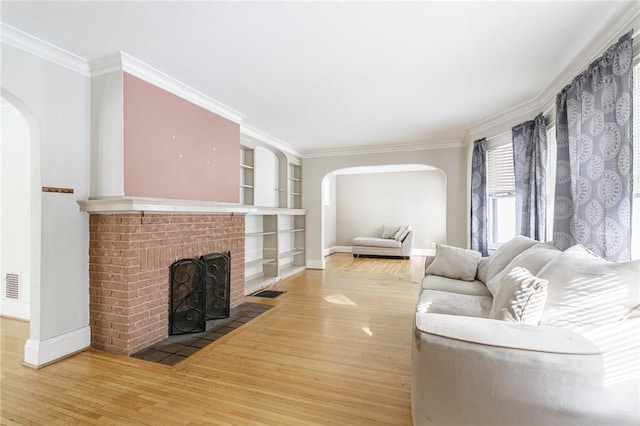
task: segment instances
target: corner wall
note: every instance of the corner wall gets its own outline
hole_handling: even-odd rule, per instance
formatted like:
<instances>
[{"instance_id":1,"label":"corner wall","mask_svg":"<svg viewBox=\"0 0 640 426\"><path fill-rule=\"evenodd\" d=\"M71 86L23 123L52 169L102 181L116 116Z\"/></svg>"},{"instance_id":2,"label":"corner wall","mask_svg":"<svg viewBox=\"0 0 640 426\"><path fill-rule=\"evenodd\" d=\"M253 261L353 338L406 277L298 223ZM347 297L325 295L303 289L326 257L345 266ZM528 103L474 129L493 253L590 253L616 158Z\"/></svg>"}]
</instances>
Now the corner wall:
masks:
<instances>
[{"instance_id":1,"label":"corner wall","mask_svg":"<svg viewBox=\"0 0 640 426\"><path fill-rule=\"evenodd\" d=\"M322 210L322 179L329 173L338 169L361 166L375 166L393 164L421 164L436 167L445 173L446 195L446 243L452 245L463 247L467 247L467 240L466 229L468 216L466 198L467 176L466 167L467 159L465 147L451 147L453 148L431 149L364 154L305 158L303 166L303 208L308 209L307 220L307 267L324 269Z\"/></svg>"},{"instance_id":2,"label":"corner wall","mask_svg":"<svg viewBox=\"0 0 640 426\"><path fill-rule=\"evenodd\" d=\"M90 84L88 76L25 52L2 42L2 89L19 99L32 113L38 132L40 144L35 146L32 155L36 157L41 166L31 163L42 174L38 186L73 188L73 194L46 193L38 192L32 213L41 216L34 219L39 235L34 234L32 238L41 241L40 253L32 257L32 261L40 265L38 273L32 274L30 336L25 347L25 362L38 366L87 347L90 343L88 297L88 216L78 210L77 200L87 199L89 195L90 133Z\"/></svg>"}]
</instances>

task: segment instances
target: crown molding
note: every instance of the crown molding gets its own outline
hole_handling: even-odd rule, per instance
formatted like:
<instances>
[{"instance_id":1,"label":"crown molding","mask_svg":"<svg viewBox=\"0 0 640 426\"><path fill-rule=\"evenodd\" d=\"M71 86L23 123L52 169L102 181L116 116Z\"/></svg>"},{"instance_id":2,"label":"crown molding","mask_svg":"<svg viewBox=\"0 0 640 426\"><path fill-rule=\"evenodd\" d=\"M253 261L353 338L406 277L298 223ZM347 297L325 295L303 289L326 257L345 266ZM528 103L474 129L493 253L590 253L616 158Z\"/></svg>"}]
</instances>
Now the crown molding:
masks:
<instances>
[{"instance_id":1,"label":"crown molding","mask_svg":"<svg viewBox=\"0 0 640 426\"><path fill-rule=\"evenodd\" d=\"M253 139L265 143L281 151L297 157L304 158L304 154L300 151L288 144L257 129L246 124L242 123L240 127L241 138L248 142L248 145L255 146L255 142L250 140Z\"/></svg>"},{"instance_id":2,"label":"crown molding","mask_svg":"<svg viewBox=\"0 0 640 426\"><path fill-rule=\"evenodd\" d=\"M449 149L465 147L463 140L445 140L441 141L428 142L408 144L386 145L340 148L336 149L316 150L304 152L303 158L314 158L339 156L356 155L371 154L390 153L412 151L418 151L438 149Z\"/></svg>"},{"instance_id":3,"label":"crown molding","mask_svg":"<svg viewBox=\"0 0 640 426\"><path fill-rule=\"evenodd\" d=\"M525 120L532 118L540 112L541 106L537 99L532 99L509 109L509 110L474 124L466 129L464 139L465 146L474 140L484 137L489 137L502 132Z\"/></svg>"},{"instance_id":4,"label":"crown molding","mask_svg":"<svg viewBox=\"0 0 640 426\"><path fill-rule=\"evenodd\" d=\"M481 137L492 137L521 122L530 119L541 111L546 115L550 114L555 107L554 99L558 92L600 55L621 36L637 26L639 31L634 34L634 39L640 32L640 2L626 2L619 6L602 30L595 34L580 52L574 58L561 74L557 77L534 98L497 115L473 124L467 128L463 140L466 145ZM549 118L550 123L554 122L554 118Z\"/></svg>"},{"instance_id":5,"label":"crown molding","mask_svg":"<svg viewBox=\"0 0 640 426\"><path fill-rule=\"evenodd\" d=\"M91 76L97 76L112 72L122 71L135 76L205 109L238 124L246 117L239 112L223 104L161 71L141 61L122 51L113 55L95 59L90 61Z\"/></svg>"},{"instance_id":6,"label":"crown molding","mask_svg":"<svg viewBox=\"0 0 640 426\"><path fill-rule=\"evenodd\" d=\"M602 29L593 36L585 46L574 58L564 70L545 88L538 94L537 98L540 104L544 105L553 100L557 94L579 74L583 71L610 46L617 41L620 37L635 28L634 40L640 32L640 2L634 1L622 3L607 22L607 25L603 25Z\"/></svg>"},{"instance_id":7,"label":"crown molding","mask_svg":"<svg viewBox=\"0 0 640 426\"><path fill-rule=\"evenodd\" d=\"M90 76L88 61L76 55L8 25L0 22L0 39L2 43L16 48L77 73L86 76Z\"/></svg>"}]
</instances>

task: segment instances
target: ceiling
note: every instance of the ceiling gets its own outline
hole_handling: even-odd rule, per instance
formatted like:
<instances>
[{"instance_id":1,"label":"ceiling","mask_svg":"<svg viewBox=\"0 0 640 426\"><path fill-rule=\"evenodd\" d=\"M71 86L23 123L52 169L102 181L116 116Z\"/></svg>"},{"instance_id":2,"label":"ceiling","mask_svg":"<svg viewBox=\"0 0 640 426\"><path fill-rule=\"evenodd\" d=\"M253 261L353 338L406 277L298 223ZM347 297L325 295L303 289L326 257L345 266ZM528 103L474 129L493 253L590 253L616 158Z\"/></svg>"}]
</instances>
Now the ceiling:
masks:
<instances>
[{"instance_id":1,"label":"ceiling","mask_svg":"<svg viewBox=\"0 0 640 426\"><path fill-rule=\"evenodd\" d=\"M610 1L468 2L206 2L139 1L131 2L15 2L1 1L1 21L90 61L122 51L245 115L244 123L286 144L303 154L337 149L414 144L438 144L462 140L468 127L536 98L560 74L621 7L621 2Z\"/></svg>"}]
</instances>

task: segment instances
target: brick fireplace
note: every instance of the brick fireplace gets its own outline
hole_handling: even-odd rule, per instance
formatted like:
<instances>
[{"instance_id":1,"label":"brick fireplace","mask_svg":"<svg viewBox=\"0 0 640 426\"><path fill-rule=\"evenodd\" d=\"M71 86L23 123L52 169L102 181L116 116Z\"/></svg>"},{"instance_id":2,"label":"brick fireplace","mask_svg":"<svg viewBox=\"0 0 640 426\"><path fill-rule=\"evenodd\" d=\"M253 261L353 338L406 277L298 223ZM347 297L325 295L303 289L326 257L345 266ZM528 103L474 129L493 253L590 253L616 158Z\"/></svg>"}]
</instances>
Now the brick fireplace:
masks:
<instances>
[{"instance_id":1,"label":"brick fireplace","mask_svg":"<svg viewBox=\"0 0 640 426\"><path fill-rule=\"evenodd\" d=\"M242 302L244 295L245 218L243 214L169 213L136 211L125 213L90 213L90 319L92 348L129 355L168 337L169 267L175 260L217 252L231 252L231 308Z\"/></svg>"}]
</instances>

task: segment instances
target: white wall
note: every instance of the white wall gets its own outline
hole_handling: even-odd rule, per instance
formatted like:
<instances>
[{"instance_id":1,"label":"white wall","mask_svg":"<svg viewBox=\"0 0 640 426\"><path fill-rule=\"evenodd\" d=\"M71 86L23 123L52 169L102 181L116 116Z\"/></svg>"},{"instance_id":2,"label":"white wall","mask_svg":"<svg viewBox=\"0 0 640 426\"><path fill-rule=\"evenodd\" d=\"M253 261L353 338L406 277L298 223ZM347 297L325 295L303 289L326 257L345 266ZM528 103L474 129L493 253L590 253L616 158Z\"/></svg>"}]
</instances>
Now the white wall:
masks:
<instances>
[{"instance_id":1,"label":"white wall","mask_svg":"<svg viewBox=\"0 0 640 426\"><path fill-rule=\"evenodd\" d=\"M333 174L329 174L323 182L325 194L323 192L323 210L324 232L323 247L325 255L330 254L330 249L337 245L337 217L336 176Z\"/></svg>"},{"instance_id":2,"label":"white wall","mask_svg":"<svg viewBox=\"0 0 640 426\"><path fill-rule=\"evenodd\" d=\"M365 154L328 156L305 158L303 170L303 207L308 209L307 220L307 267L312 268L324 268L323 248L324 232L322 223L321 186L322 179L331 172L344 168L363 166L376 166L394 164L418 164L432 166L439 169L444 173L446 182L446 242L451 245L466 247L468 238L467 233L468 212L467 207L467 156L465 147L387 152Z\"/></svg>"},{"instance_id":3,"label":"white wall","mask_svg":"<svg viewBox=\"0 0 640 426\"><path fill-rule=\"evenodd\" d=\"M279 187L279 161L275 154L270 150L257 146L254 151L254 203L256 206L269 207L278 207L279 194L277 190Z\"/></svg>"},{"instance_id":4,"label":"white wall","mask_svg":"<svg viewBox=\"0 0 640 426\"><path fill-rule=\"evenodd\" d=\"M360 236L378 236L382 225L395 225L410 224L415 229L414 250L430 250L433 242L444 243L446 239L446 200L444 175L439 170L384 173L349 174L337 176L337 246L350 246L353 238Z\"/></svg>"},{"instance_id":5,"label":"white wall","mask_svg":"<svg viewBox=\"0 0 640 426\"><path fill-rule=\"evenodd\" d=\"M31 174L30 170L31 158L31 142L28 125L25 119L19 111L8 102L2 108L1 134L2 140L0 148L1 156L1 187L0 192L1 206L0 233L1 237L0 256L0 276L2 280L0 299L0 315L24 319L29 319L31 275L31 223L30 219L31 205ZM18 274L20 282L18 299L5 299L5 277L7 273Z\"/></svg>"},{"instance_id":6,"label":"white wall","mask_svg":"<svg viewBox=\"0 0 640 426\"><path fill-rule=\"evenodd\" d=\"M85 200L89 197L90 131L90 86L89 77L3 43L1 51L3 97L15 97L30 114L30 130L36 130L38 144L32 140L32 153L41 164L39 168L32 163L32 173L41 173L39 186L73 188L74 194L37 193L33 214L40 214L40 225L37 229L40 235L34 234L34 240L40 240L40 253L31 256L40 269L32 279L30 338L25 346L25 362L40 365L86 347L90 344L88 267L89 241L89 216L79 211L77 200Z\"/></svg>"}]
</instances>

